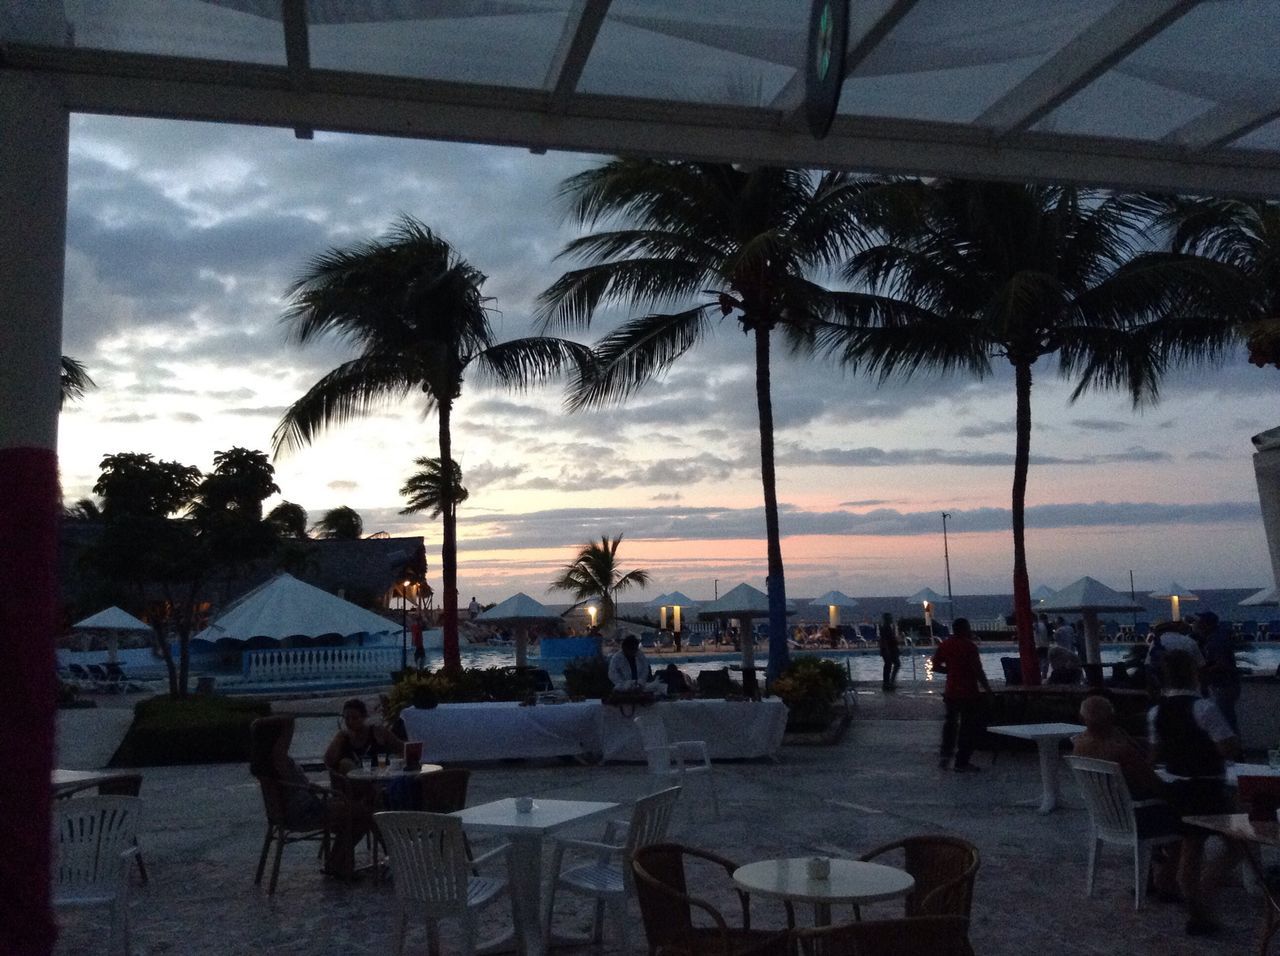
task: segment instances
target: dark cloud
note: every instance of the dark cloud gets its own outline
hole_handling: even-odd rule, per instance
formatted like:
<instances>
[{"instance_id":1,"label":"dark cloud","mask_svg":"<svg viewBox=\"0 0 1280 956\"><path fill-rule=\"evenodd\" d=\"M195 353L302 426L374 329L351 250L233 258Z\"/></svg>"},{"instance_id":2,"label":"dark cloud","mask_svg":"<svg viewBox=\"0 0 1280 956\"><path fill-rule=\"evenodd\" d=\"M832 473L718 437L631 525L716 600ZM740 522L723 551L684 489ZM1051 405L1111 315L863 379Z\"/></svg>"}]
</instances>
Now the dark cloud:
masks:
<instances>
[{"instance_id":1,"label":"dark cloud","mask_svg":"<svg viewBox=\"0 0 1280 956\"><path fill-rule=\"evenodd\" d=\"M192 424L202 422L202 417L194 413L186 412L176 412L171 416L175 421Z\"/></svg>"},{"instance_id":2,"label":"dark cloud","mask_svg":"<svg viewBox=\"0 0 1280 956\"><path fill-rule=\"evenodd\" d=\"M779 443L776 461L790 465L816 465L854 467L890 467L935 465L979 467L1013 467L1014 455L1010 453L955 450L936 448L912 449L886 449L874 447L850 448L805 448L792 443ZM1031 465L1061 465L1078 466L1132 462L1157 462L1173 460L1168 453L1135 447L1123 452L1099 454L1069 458L1060 456L1031 454Z\"/></svg>"},{"instance_id":3,"label":"dark cloud","mask_svg":"<svg viewBox=\"0 0 1280 956\"><path fill-rule=\"evenodd\" d=\"M222 413L243 417L264 417L276 420L280 419L288 409L288 406L276 405L274 406L263 406L227 407L222 409Z\"/></svg>"},{"instance_id":4,"label":"dark cloud","mask_svg":"<svg viewBox=\"0 0 1280 956\"><path fill-rule=\"evenodd\" d=\"M868 499L859 501L845 501L839 503L839 507L846 508L875 507L892 503L885 499Z\"/></svg>"},{"instance_id":5,"label":"dark cloud","mask_svg":"<svg viewBox=\"0 0 1280 956\"><path fill-rule=\"evenodd\" d=\"M985 421L964 426L956 430L956 436L963 438L983 438L995 435L1012 436L1014 432L1014 423L1010 421Z\"/></svg>"},{"instance_id":6,"label":"dark cloud","mask_svg":"<svg viewBox=\"0 0 1280 956\"><path fill-rule=\"evenodd\" d=\"M101 419L104 422L114 424L136 424L154 421L160 416L153 414L126 413L124 414L106 416Z\"/></svg>"},{"instance_id":7,"label":"dark cloud","mask_svg":"<svg viewBox=\"0 0 1280 956\"><path fill-rule=\"evenodd\" d=\"M348 492L353 491L359 487L359 481L337 479L326 482L326 487L335 491Z\"/></svg>"},{"instance_id":8,"label":"dark cloud","mask_svg":"<svg viewBox=\"0 0 1280 956\"><path fill-rule=\"evenodd\" d=\"M477 465L466 467L463 473L463 481L470 491L495 485L505 485L512 479L518 478L524 471L523 467L518 465L498 465L488 462L484 462Z\"/></svg>"},{"instance_id":9,"label":"dark cloud","mask_svg":"<svg viewBox=\"0 0 1280 956\"><path fill-rule=\"evenodd\" d=\"M460 519L462 524L474 526L484 537L468 537L468 550L566 546L580 540L616 533L619 527L629 528L631 538L650 540L715 540L759 538L763 532L762 508L722 509L704 507L638 508L621 505L609 508L563 508L513 515ZM1070 503L1032 506L1026 509L1027 527L1034 529L1115 527L1145 527L1169 525L1257 524L1258 503L1229 501L1187 505L1133 502ZM937 534L937 511L904 512L892 509L875 509L864 512L836 511L814 512L781 506L782 535L912 536ZM1008 531L1011 522L1008 508L981 508L951 511L949 530L954 534Z\"/></svg>"},{"instance_id":10,"label":"dark cloud","mask_svg":"<svg viewBox=\"0 0 1280 956\"><path fill-rule=\"evenodd\" d=\"M1111 433L1124 431L1133 427L1131 422L1126 422L1107 419L1074 419L1071 424L1082 431L1107 432Z\"/></svg>"}]
</instances>

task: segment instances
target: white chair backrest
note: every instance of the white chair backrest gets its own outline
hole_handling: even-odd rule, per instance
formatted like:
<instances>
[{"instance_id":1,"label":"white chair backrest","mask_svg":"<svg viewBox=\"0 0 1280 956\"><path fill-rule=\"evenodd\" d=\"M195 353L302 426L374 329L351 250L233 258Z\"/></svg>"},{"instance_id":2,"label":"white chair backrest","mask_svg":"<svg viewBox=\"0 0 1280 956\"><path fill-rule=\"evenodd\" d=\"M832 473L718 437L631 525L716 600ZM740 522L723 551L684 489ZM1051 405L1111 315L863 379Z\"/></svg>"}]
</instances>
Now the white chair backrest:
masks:
<instances>
[{"instance_id":1,"label":"white chair backrest","mask_svg":"<svg viewBox=\"0 0 1280 956\"><path fill-rule=\"evenodd\" d=\"M668 788L646 796L636 801L627 834L626 851L628 858L638 849L653 843L661 842L665 837L681 790L679 786Z\"/></svg>"},{"instance_id":2,"label":"white chair backrest","mask_svg":"<svg viewBox=\"0 0 1280 956\"><path fill-rule=\"evenodd\" d=\"M640 734L650 772L665 774L670 772L672 767L669 736L662 718L655 714L642 714L635 717L633 722Z\"/></svg>"},{"instance_id":3,"label":"white chair backrest","mask_svg":"<svg viewBox=\"0 0 1280 956\"><path fill-rule=\"evenodd\" d=\"M1119 765L1114 762L1068 755L1066 759L1073 772L1095 829L1101 834L1120 839L1130 838L1136 834L1133 801Z\"/></svg>"},{"instance_id":4,"label":"white chair backrest","mask_svg":"<svg viewBox=\"0 0 1280 956\"><path fill-rule=\"evenodd\" d=\"M374 818L385 843L391 863L395 893L399 899L416 903L417 909L427 916L456 914L465 910L468 892L469 868L461 820L448 815L420 812L378 812Z\"/></svg>"},{"instance_id":5,"label":"white chair backrest","mask_svg":"<svg viewBox=\"0 0 1280 956\"><path fill-rule=\"evenodd\" d=\"M141 802L140 798L125 796L94 796L57 801L54 807L54 834L56 857L54 876L55 895L114 894L123 886L127 878L128 853L136 843Z\"/></svg>"}]
</instances>

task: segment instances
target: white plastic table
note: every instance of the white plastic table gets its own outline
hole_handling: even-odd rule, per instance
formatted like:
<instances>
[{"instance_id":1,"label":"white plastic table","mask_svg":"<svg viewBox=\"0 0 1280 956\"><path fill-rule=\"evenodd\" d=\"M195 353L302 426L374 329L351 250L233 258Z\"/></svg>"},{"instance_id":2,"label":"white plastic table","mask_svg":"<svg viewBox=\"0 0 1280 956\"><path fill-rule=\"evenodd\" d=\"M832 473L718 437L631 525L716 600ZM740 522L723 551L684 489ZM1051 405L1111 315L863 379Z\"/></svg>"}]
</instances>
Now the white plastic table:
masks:
<instances>
[{"instance_id":1,"label":"white plastic table","mask_svg":"<svg viewBox=\"0 0 1280 956\"><path fill-rule=\"evenodd\" d=\"M1042 796L1038 808L1039 814L1048 814L1057 808L1060 797L1059 772L1060 759L1058 749L1061 740L1080 734L1085 730L1084 726L1062 722L991 726L987 728L989 732L1017 738L1035 741L1038 751L1042 782Z\"/></svg>"},{"instance_id":2,"label":"white plastic table","mask_svg":"<svg viewBox=\"0 0 1280 956\"><path fill-rule=\"evenodd\" d=\"M64 769L59 768L52 771L51 776L51 786L54 796L82 788L112 782L130 774L124 771L102 770L87 771Z\"/></svg>"},{"instance_id":3,"label":"white plastic table","mask_svg":"<svg viewBox=\"0 0 1280 956\"><path fill-rule=\"evenodd\" d=\"M813 903L816 926L830 925L830 907L836 903L858 905L905 896L915 887L915 879L903 870L882 864L841 859L831 859L829 876L820 880L808 876L808 858L762 860L739 867L732 875L734 883L750 894L797 902Z\"/></svg>"},{"instance_id":4,"label":"white plastic table","mask_svg":"<svg viewBox=\"0 0 1280 956\"><path fill-rule=\"evenodd\" d=\"M538 799L530 813L517 812L515 798L506 798L457 811L452 815L462 820L464 828L474 833L495 833L507 838L512 844L512 893L516 909L514 935L518 950L528 956L540 956L545 952L549 939L548 927L543 924L542 895L542 853L544 837L569 826L600 818L617 811L621 804L611 802ZM495 948L504 949L502 941Z\"/></svg>"}]
</instances>

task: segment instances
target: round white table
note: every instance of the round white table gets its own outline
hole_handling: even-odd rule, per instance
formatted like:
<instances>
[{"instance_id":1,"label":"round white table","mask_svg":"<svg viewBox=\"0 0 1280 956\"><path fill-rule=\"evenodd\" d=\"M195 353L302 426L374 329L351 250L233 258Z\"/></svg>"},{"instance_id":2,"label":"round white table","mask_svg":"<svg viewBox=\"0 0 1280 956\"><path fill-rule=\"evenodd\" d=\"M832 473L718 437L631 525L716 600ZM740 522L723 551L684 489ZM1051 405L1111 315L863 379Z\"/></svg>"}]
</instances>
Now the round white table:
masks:
<instances>
[{"instance_id":1,"label":"round white table","mask_svg":"<svg viewBox=\"0 0 1280 956\"><path fill-rule=\"evenodd\" d=\"M365 767L354 768L345 775L351 780L385 784L398 777L414 777L431 773L442 770L442 766L438 764L421 764L418 769L410 770L393 767L381 767L371 770Z\"/></svg>"},{"instance_id":2,"label":"round white table","mask_svg":"<svg viewBox=\"0 0 1280 956\"><path fill-rule=\"evenodd\" d=\"M906 896L915 887L915 879L903 870L882 864L842 859L830 859L830 875L822 880L808 876L808 858L762 860L739 867L732 875L733 882L748 893L795 902L813 903L816 926L830 925L830 906L836 903L858 905Z\"/></svg>"}]
</instances>

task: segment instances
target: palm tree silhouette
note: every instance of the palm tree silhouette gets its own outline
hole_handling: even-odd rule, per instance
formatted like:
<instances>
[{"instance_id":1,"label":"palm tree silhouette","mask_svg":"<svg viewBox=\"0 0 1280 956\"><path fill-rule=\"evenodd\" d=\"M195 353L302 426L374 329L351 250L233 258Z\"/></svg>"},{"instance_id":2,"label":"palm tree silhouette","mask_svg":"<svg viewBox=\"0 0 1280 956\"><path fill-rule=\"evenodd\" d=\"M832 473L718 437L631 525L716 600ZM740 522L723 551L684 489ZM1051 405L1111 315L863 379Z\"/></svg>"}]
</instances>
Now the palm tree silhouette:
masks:
<instances>
[{"instance_id":1,"label":"palm tree silhouette","mask_svg":"<svg viewBox=\"0 0 1280 956\"><path fill-rule=\"evenodd\" d=\"M60 372L60 405L64 406L70 401L78 401L89 390L96 387L96 383L89 375L84 365L74 358L65 355L61 357Z\"/></svg>"},{"instance_id":2,"label":"palm tree silhouette","mask_svg":"<svg viewBox=\"0 0 1280 956\"><path fill-rule=\"evenodd\" d=\"M445 477L438 458L420 457L414 462L418 470L405 481L399 493L407 498L407 505L399 514L406 515L427 511L432 519L439 517L446 508L452 508L455 518L457 506L467 500L469 492L462 484L462 471L456 460L451 462L450 477L453 490L445 487Z\"/></svg>"},{"instance_id":3,"label":"palm tree silhouette","mask_svg":"<svg viewBox=\"0 0 1280 956\"><path fill-rule=\"evenodd\" d=\"M590 542L582 546L574 560L563 568L560 576L551 585L552 589L571 591L578 605L594 599L600 603L602 625L612 622L616 615L616 597L619 592L635 586L643 587L649 582L649 572L640 568L623 573L618 567L617 552L622 539L621 535L612 539L602 536L599 543Z\"/></svg>"},{"instance_id":4,"label":"palm tree silhouette","mask_svg":"<svg viewBox=\"0 0 1280 956\"><path fill-rule=\"evenodd\" d=\"M555 338L535 337L495 343L481 286L486 277L460 257L445 240L409 216L402 217L384 238L326 252L311 261L304 275L289 289L291 304L286 316L295 342L304 344L331 333L357 346L360 354L327 374L288 409L272 437L275 454L309 444L324 427L343 424L376 408L419 394L427 412L437 412L440 460L451 461L451 414L462 389L465 371L473 366L484 378L518 389L570 367L584 369L591 357L586 347ZM442 545L444 664L453 670L461 666L458 642L456 518L453 502L444 502Z\"/></svg>"},{"instance_id":5,"label":"palm tree silhouette","mask_svg":"<svg viewBox=\"0 0 1280 956\"><path fill-rule=\"evenodd\" d=\"M363 536L363 521L358 512L348 506L341 506L326 511L318 522L312 529L313 534L319 539L344 540L357 540Z\"/></svg>"},{"instance_id":6,"label":"palm tree silhouette","mask_svg":"<svg viewBox=\"0 0 1280 956\"><path fill-rule=\"evenodd\" d=\"M1034 365L1042 358L1056 355L1059 375L1076 381L1072 401L1089 389L1126 388L1135 405L1157 399L1160 379L1171 364L1197 353L1197 345L1228 327L1222 315L1239 307L1241 281L1237 272L1199 257L1157 249L1149 238L1161 207L1154 199L1065 186L949 180L867 182L861 221L880 237L849 260L844 276L870 291L838 294L844 321L823 330L818 338L851 365L887 376L912 374L922 368L989 376L993 359L1005 359L1013 368L1016 401L1014 475L1011 499L1014 603L1024 683L1040 681L1034 647L1025 544L1025 504L1031 433L1031 395Z\"/></svg>"},{"instance_id":7,"label":"palm tree silhouette","mask_svg":"<svg viewBox=\"0 0 1280 956\"><path fill-rule=\"evenodd\" d=\"M700 163L618 158L567 179L560 191L570 202L570 215L580 226L608 226L570 242L560 256L584 259L587 265L566 273L542 294L541 319L550 327L589 327L598 308L615 303L640 312L596 344L597 368L571 391L571 408L621 402L708 336L715 321L732 315L754 343L762 486L764 500L770 616L769 675L776 676L788 663L785 584L776 488L770 360L772 333L778 331L791 350L803 352L812 346L814 330L832 307L828 292L811 277L844 261L860 231L852 207L860 197L853 180L845 174Z\"/></svg>"}]
</instances>

